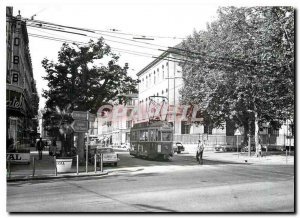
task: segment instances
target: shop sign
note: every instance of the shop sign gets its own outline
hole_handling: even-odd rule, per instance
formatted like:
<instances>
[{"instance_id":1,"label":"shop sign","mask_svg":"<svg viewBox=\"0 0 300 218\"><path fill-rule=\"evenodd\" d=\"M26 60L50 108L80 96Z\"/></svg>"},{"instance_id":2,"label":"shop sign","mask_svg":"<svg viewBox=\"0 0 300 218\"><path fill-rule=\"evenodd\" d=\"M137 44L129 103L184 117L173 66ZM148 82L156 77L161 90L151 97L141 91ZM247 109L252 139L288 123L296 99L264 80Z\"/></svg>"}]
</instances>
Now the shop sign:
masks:
<instances>
[{"instance_id":1,"label":"shop sign","mask_svg":"<svg viewBox=\"0 0 300 218\"><path fill-rule=\"evenodd\" d=\"M24 109L24 99L22 93L17 92L8 90L6 101L6 104L7 108L17 109L19 110Z\"/></svg>"},{"instance_id":2,"label":"shop sign","mask_svg":"<svg viewBox=\"0 0 300 218\"><path fill-rule=\"evenodd\" d=\"M19 163L29 163L30 161L30 153L7 153L6 156L7 161Z\"/></svg>"}]
</instances>

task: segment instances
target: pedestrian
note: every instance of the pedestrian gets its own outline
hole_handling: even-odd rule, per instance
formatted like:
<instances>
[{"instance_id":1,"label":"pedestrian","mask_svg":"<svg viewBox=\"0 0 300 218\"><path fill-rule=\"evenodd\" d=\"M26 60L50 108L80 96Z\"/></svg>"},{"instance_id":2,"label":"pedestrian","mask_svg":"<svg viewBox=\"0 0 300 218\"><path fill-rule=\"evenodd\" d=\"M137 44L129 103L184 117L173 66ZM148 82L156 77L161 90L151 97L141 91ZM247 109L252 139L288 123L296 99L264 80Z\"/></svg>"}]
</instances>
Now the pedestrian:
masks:
<instances>
[{"instance_id":1,"label":"pedestrian","mask_svg":"<svg viewBox=\"0 0 300 218\"><path fill-rule=\"evenodd\" d=\"M204 145L202 141L200 140L199 139L198 144L196 156L197 162L198 160L201 165L203 162L203 157Z\"/></svg>"},{"instance_id":2,"label":"pedestrian","mask_svg":"<svg viewBox=\"0 0 300 218\"><path fill-rule=\"evenodd\" d=\"M42 160L42 153L44 146L42 139L41 137L37 143L37 148L39 156L39 160Z\"/></svg>"},{"instance_id":3,"label":"pedestrian","mask_svg":"<svg viewBox=\"0 0 300 218\"><path fill-rule=\"evenodd\" d=\"M262 157L262 147L260 143L258 143L257 149L258 155L257 153L257 157Z\"/></svg>"}]
</instances>

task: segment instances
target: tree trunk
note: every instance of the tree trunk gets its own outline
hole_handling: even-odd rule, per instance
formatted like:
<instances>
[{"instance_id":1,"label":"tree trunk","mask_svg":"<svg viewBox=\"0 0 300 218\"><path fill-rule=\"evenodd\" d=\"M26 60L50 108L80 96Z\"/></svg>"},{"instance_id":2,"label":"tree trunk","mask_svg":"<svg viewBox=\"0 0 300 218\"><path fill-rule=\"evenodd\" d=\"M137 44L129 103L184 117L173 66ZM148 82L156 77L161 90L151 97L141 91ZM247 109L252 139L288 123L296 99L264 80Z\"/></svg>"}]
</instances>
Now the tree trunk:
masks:
<instances>
[{"instance_id":1,"label":"tree trunk","mask_svg":"<svg viewBox=\"0 0 300 218\"><path fill-rule=\"evenodd\" d=\"M243 122L244 132L244 137L243 146L247 146L248 142L247 144L248 140L249 128L248 120L245 122Z\"/></svg>"}]
</instances>

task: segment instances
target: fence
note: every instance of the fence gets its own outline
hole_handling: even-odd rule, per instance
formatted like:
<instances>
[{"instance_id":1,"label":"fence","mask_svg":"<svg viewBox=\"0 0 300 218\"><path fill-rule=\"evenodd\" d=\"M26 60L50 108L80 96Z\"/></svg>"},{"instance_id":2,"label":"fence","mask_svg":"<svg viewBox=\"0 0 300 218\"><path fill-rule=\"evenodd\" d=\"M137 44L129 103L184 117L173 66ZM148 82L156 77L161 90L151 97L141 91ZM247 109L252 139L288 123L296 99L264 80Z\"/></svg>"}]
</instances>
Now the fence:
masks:
<instances>
[{"instance_id":1,"label":"fence","mask_svg":"<svg viewBox=\"0 0 300 218\"><path fill-rule=\"evenodd\" d=\"M216 145L229 145L236 146L238 142L239 147L243 142L244 140L244 135L236 136L217 135L197 134L175 134L174 137L174 141L182 142L184 144L197 144L199 139L204 141L207 147L213 147ZM290 146L288 145L294 146L294 138L287 137L286 135L282 134L281 134L277 136L275 135L260 135L261 144L263 145L279 147L286 146ZM250 136L251 144L255 144L255 136Z\"/></svg>"}]
</instances>

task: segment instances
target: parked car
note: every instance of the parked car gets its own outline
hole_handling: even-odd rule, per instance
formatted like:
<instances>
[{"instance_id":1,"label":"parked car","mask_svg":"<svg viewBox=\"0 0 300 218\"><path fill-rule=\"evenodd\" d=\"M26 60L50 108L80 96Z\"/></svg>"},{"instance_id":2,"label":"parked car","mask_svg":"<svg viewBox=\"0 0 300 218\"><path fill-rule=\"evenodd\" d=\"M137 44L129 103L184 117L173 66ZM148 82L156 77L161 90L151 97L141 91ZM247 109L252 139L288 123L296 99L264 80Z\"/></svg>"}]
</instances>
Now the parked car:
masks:
<instances>
[{"instance_id":1,"label":"parked car","mask_svg":"<svg viewBox=\"0 0 300 218\"><path fill-rule=\"evenodd\" d=\"M97 146L96 153L99 158L99 155L103 154L103 164L113 164L114 166L118 166L117 165L120 160L118 155L112 148L104 147ZM92 156L92 162L94 162L94 156Z\"/></svg>"},{"instance_id":2,"label":"parked car","mask_svg":"<svg viewBox=\"0 0 300 218\"><path fill-rule=\"evenodd\" d=\"M221 144L215 146L215 151L220 151L224 152L227 151L226 145L219 145Z\"/></svg>"},{"instance_id":3,"label":"parked car","mask_svg":"<svg viewBox=\"0 0 300 218\"><path fill-rule=\"evenodd\" d=\"M230 145L224 144L220 144L215 146L215 151L227 152L228 151L237 151L237 147L233 145L228 144ZM239 145L239 150L241 149Z\"/></svg>"},{"instance_id":4,"label":"parked car","mask_svg":"<svg viewBox=\"0 0 300 218\"><path fill-rule=\"evenodd\" d=\"M185 148L181 142L175 142L177 143L173 144L173 149L174 153L177 152L177 154L182 153L180 152L185 151Z\"/></svg>"}]
</instances>

